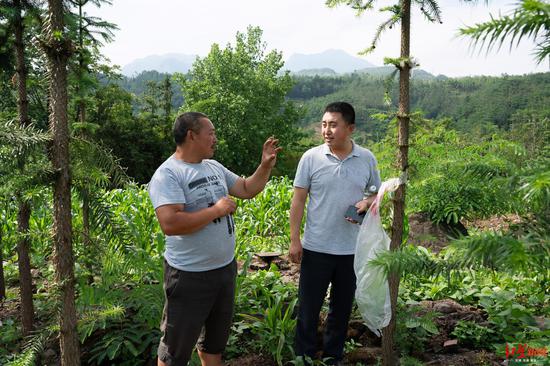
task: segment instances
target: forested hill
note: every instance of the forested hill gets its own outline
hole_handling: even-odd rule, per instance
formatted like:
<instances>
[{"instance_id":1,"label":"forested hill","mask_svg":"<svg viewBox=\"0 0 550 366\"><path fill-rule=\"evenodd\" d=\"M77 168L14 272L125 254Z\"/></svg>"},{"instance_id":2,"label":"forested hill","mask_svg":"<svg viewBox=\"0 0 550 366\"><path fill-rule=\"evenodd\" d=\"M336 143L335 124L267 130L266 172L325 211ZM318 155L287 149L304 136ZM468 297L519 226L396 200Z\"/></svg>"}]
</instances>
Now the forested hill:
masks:
<instances>
[{"instance_id":1,"label":"forested hill","mask_svg":"<svg viewBox=\"0 0 550 366\"><path fill-rule=\"evenodd\" d=\"M550 116L550 73L539 73L520 76L511 76L491 77L487 76L456 78L437 77L431 80L413 76L411 83L411 106L413 111L422 111L425 117L433 119L450 118L452 126L460 130L487 130L497 126L507 130L512 123L520 122L529 116ZM371 139L377 140L385 134L385 124L374 120L370 117L373 113L384 112L395 109L397 104L397 82L389 83L387 76L375 76L362 73L353 73L341 76L293 76L296 83L288 97L305 107L305 114L300 123L303 127L319 120L324 106L331 101L345 100L354 104L358 113L358 127L367 133ZM145 93L155 93L170 74L147 71L132 78L125 77L118 83L126 90L138 96L138 99L147 99ZM179 88L172 84L172 106L176 109L180 107L183 101ZM386 90L390 91L391 105L386 104L384 96Z\"/></svg>"},{"instance_id":2,"label":"forested hill","mask_svg":"<svg viewBox=\"0 0 550 366\"><path fill-rule=\"evenodd\" d=\"M519 122L528 116L550 117L550 73L540 73L521 76L446 78L440 78L432 80L411 80L411 106L413 111L422 111L425 117L433 119L450 118L454 127L461 130L497 127L508 129L512 123ZM323 107L329 102L337 100L345 100L354 104L357 110L359 126L367 122L366 131L371 133L374 138L384 132L378 130L377 122L371 119L370 115L382 111L395 110L397 103L397 81L389 84L387 78L378 78L366 75L353 74L340 77L295 77L296 83L289 96L293 99L301 100L307 111L301 124L306 125L319 120ZM391 105L385 104L384 92L389 89Z\"/></svg>"}]
</instances>

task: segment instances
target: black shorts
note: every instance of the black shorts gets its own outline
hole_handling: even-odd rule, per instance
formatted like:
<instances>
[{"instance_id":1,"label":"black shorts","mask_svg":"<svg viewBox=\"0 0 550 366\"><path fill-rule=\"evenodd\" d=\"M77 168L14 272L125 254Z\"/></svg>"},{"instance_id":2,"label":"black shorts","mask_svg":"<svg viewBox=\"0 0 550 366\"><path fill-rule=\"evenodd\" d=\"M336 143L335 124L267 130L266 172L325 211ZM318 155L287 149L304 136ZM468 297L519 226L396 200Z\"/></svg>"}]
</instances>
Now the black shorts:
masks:
<instances>
[{"instance_id":1,"label":"black shorts","mask_svg":"<svg viewBox=\"0 0 550 366\"><path fill-rule=\"evenodd\" d=\"M211 354L218 354L222 353L226 345L229 335L233 315L235 282L237 270L236 260L233 260L230 264L217 269L201 272L193 272L183 271L173 268L164 261L164 279L165 301L163 316L160 329L163 334L158 349L158 358L169 366L180 366L187 365L195 345L203 352Z\"/></svg>"}]
</instances>

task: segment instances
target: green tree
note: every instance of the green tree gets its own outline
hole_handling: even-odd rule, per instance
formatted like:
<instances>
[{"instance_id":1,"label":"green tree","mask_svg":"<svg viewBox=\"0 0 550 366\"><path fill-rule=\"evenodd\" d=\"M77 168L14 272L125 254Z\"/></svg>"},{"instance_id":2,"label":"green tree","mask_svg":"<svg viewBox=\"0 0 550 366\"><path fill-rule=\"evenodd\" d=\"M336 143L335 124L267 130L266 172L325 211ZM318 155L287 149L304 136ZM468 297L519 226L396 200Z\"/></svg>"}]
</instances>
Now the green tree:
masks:
<instances>
[{"instance_id":1,"label":"green tree","mask_svg":"<svg viewBox=\"0 0 550 366\"><path fill-rule=\"evenodd\" d=\"M503 16L496 18L491 16L491 20L486 22L463 28L459 31L461 35L471 38L474 46L486 47L488 51L498 44L498 50L502 46L506 39L510 39L510 48L518 44L525 37L533 40L536 44L534 55L538 64L544 61L550 54L550 3L544 0L521 0L511 15Z\"/></svg>"},{"instance_id":2,"label":"green tree","mask_svg":"<svg viewBox=\"0 0 550 366\"><path fill-rule=\"evenodd\" d=\"M163 137L162 128L156 125L155 121L142 114L136 116L133 112L132 104L134 100L133 96L114 83L109 83L98 88L93 95L88 110L88 122L99 126L94 134L94 139L98 140L102 146L112 151L113 155L120 158L120 165L128 169L126 173L138 183L147 183L155 169L172 153L172 147Z\"/></svg>"},{"instance_id":3,"label":"green tree","mask_svg":"<svg viewBox=\"0 0 550 366\"><path fill-rule=\"evenodd\" d=\"M196 110L207 114L216 126L218 139L217 158L229 168L242 174L251 174L255 170L263 143L267 137L273 135L280 139L281 146L288 151L297 139L298 133L295 124L301 116L293 103L284 99L287 93L291 90L293 83L289 73L278 75L283 65L281 52L273 51L265 54L266 45L261 41L262 31L257 27L249 27L246 34L237 33L235 46L229 44L222 50L216 43L212 46L209 55L195 62L188 76L179 75L175 78L181 86L185 101L180 111Z\"/></svg>"}]
</instances>

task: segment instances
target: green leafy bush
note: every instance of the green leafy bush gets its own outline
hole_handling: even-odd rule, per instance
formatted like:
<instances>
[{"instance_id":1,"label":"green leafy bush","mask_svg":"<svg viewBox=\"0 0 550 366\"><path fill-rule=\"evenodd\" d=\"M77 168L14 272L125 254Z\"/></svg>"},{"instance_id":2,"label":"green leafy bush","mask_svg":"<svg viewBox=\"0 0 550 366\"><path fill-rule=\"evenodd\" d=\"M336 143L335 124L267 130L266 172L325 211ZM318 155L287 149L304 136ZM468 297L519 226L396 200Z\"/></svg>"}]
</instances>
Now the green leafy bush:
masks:
<instances>
[{"instance_id":1,"label":"green leafy bush","mask_svg":"<svg viewBox=\"0 0 550 366\"><path fill-rule=\"evenodd\" d=\"M451 335L456 336L460 344L467 347L482 348L488 348L496 339L496 334L494 330L478 324L472 321L459 320L457 323Z\"/></svg>"}]
</instances>

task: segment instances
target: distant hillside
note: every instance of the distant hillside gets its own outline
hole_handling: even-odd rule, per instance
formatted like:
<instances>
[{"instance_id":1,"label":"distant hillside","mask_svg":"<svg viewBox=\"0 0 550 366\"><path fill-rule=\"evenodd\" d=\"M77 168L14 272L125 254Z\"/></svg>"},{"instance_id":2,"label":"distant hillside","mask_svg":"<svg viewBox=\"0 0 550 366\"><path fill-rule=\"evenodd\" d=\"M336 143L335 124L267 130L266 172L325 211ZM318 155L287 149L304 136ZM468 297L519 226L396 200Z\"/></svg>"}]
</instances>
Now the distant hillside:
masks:
<instances>
[{"instance_id":1,"label":"distant hillside","mask_svg":"<svg viewBox=\"0 0 550 366\"><path fill-rule=\"evenodd\" d=\"M421 70L416 70L411 81L411 110L422 111L426 118L434 119L449 118L453 127L463 131L480 131L498 128L508 129L512 123L519 123L530 118L550 118L550 72L518 76L449 78L440 75L436 77ZM338 100L347 101L353 104L357 113L357 128L365 139L378 140L384 136L389 122L373 119L371 115L382 112L392 112L396 110L398 95L398 83L397 78L389 87L390 105L385 103L385 92L388 87L386 76L390 70L383 68L371 68L349 74L324 76L316 75L293 75L295 84L287 97L305 108L304 118L299 123L303 126L307 126L318 121L326 104ZM144 72L131 78L124 78L116 83L137 96L137 103L147 88L148 82L161 83L169 74L154 72ZM178 85L172 85L173 94L172 105L175 111L184 102Z\"/></svg>"},{"instance_id":2,"label":"distant hillside","mask_svg":"<svg viewBox=\"0 0 550 366\"><path fill-rule=\"evenodd\" d=\"M197 56L195 55L191 55L171 53L172 54L158 55L153 55L138 59L137 59L126 65L122 69L122 73L126 76L135 76L144 71L156 71L162 73L170 73L179 72L186 73L191 67Z\"/></svg>"},{"instance_id":3,"label":"distant hillside","mask_svg":"<svg viewBox=\"0 0 550 366\"><path fill-rule=\"evenodd\" d=\"M292 72L293 75L302 76L316 76L314 75L323 76L336 76L337 74L335 71L329 68L323 68L319 69L309 69L301 70L297 72Z\"/></svg>"},{"instance_id":4,"label":"distant hillside","mask_svg":"<svg viewBox=\"0 0 550 366\"><path fill-rule=\"evenodd\" d=\"M539 118L550 118L550 72L520 76L447 78L439 76L428 80L417 78L411 79L411 111L423 111L425 118L436 119L449 118L451 126L463 131L489 131L496 128L508 129L512 123L521 123L535 115ZM384 95L388 86L385 78L364 73L356 73L341 76L330 77L308 76L295 77L296 83L288 97L299 101L305 108L306 112L301 124L307 126L318 121L326 104L338 100L351 102L355 107L357 114L357 127L368 139L377 140L384 136L388 122L374 119L372 114L395 111L397 107L398 95L398 79L390 86L389 93L391 104L386 105Z\"/></svg>"},{"instance_id":5,"label":"distant hillside","mask_svg":"<svg viewBox=\"0 0 550 366\"><path fill-rule=\"evenodd\" d=\"M388 76L395 70L395 66L384 66L380 67L371 67L359 70L357 70L358 73L371 75L372 76ZM421 69L413 69L411 73L411 78L418 80L431 80L436 78L433 74ZM442 75L437 78L448 78L446 76Z\"/></svg>"},{"instance_id":6,"label":"distant hillside","mask_svg":"<svg viewBox=\"0 0 550 366\"><path fill-rule=\"evenodd\" d=\"M366 68L376 66L361 58L350 55L344 51L331 49L317 54L292 54L286 62L283 68L292 72L298 72L310 69L326 69L328 68L340 74L347 73Z\"/></svg>"}]
</instances>

